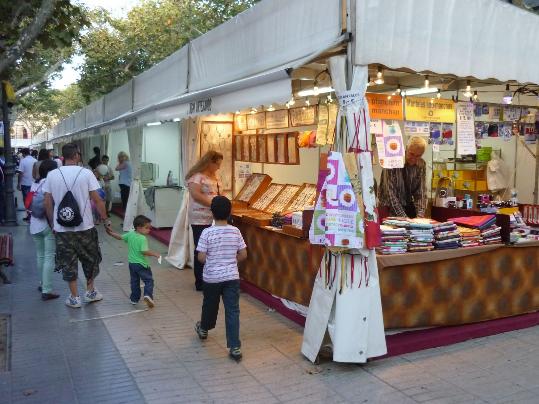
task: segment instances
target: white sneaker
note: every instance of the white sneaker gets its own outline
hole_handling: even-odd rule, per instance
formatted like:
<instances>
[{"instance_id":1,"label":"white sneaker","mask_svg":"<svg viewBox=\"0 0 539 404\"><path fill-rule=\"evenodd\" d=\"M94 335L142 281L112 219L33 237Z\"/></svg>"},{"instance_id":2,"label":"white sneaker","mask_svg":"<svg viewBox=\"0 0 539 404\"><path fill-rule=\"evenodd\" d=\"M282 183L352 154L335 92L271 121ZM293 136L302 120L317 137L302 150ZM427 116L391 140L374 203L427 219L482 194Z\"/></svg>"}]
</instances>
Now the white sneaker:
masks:
<instances>
[{"instance_id":1,"label":"white sneaker","mask_svg":"<svg viewBox=\"0 0 539 404\"><path fill-rule=\"evenodd\" d=\"M75 297L69 295L66 300L65 303L68 307L75 308L80 308L81 306L81 299L79 296Z\"/></svg>"},{"instance_id":2,"label":"white sneaker","mask_svg":"<svg viewBox=\"0 0 539 404\"><path fill-rule=\"evenodd\" d=\"M154 300L149 296L144 296L143 298L146 304L149 308L153 308L155 304L154 305Z\"/></svg>"},{"instance_id":3,"label":"white sneaker","mask_svg":"<svg viewBox=\"0 0 539 404\"><path fill-rule=\"evenodd\" d=\"M92 291L87 291L85 295L84 299L86 303L90 303L99 301L103 299L103 296L95 289Z\"/></svg>"}]
</instances>

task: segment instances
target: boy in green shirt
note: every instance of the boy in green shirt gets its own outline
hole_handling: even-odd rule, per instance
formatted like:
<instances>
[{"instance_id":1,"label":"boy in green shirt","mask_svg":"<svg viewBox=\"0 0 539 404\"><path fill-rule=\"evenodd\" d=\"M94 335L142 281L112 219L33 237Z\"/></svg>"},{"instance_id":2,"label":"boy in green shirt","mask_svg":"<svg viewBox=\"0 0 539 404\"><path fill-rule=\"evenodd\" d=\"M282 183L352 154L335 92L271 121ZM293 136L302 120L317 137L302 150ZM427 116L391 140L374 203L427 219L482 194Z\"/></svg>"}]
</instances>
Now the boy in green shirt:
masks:
<instances>
[{"instance_id":1,"label":"boy in green shirt","mask_svg":"<svg viewBox=\"0 0 539 404\"><path fill-rule=\"evenodd\" d=\"M143 215L138 215L133 222L134 230L121 235L112 231L109 225L105 227L108 234L116 239L125 241L128 245L128 259L131 282L131 291L130 300L133 305L136 305L140 299L141 294L140 283L141 279L144 283L144 301L150 308L154 307L153 292L154 282L150 266L146 257L149 256L160 258L160 254L149 250L146 235L149 234L151 227L151 220Z\"/></svg>"}]
</instances>

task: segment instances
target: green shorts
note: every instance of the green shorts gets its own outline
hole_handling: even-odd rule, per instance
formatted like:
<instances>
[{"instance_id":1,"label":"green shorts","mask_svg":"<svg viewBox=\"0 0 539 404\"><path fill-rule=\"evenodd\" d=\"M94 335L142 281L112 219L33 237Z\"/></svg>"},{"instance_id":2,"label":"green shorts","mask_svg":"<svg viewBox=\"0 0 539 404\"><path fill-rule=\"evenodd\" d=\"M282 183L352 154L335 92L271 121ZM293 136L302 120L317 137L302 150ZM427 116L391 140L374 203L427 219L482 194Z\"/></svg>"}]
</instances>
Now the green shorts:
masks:
<instances>
[{"instance_id":1,"label":"green shorts","mask_svg":"<svg viewBox=\"0 0 539 404\"><path fill-rule=\"evenodd\" d=\"M98 241L97 229L93 228L88 230L76 232L58 232L55 234L56 238L56 263L57 269L62 271L64 281L75 281L78 277L78 261L81 262L84 274L87 280L93 280L99 273L99 265L102 260L101 252Z\"/></svg>"}]
</instances>

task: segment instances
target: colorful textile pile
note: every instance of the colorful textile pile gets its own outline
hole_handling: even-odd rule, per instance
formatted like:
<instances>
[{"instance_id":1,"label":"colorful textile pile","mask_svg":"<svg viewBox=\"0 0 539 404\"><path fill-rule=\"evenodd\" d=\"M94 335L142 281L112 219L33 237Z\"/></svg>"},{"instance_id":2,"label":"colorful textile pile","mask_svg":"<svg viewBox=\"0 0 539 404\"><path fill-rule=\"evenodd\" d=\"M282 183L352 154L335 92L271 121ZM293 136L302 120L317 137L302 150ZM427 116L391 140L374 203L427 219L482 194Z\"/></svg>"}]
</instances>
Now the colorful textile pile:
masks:
<instances>
[{"instance_id":1,"label":"colorful textile pile","mask_svg":"<svg viewBox=\"0 0 539 404\"><path fill-rule=\"evenodd\" d=\"M490 227L496 223L496 215L483 215L481 216L475 216L463 217L455 218L451 219L455 224L466 227L482 230L484 230Z\"/></svg>"},{"instance_id":2,"label":"colorful textile pile","mask_svg":"<svg viewBox=\"0 0 539 404\"><path fill-rule=\"evenodd\" d=\"M409 222L407 226L409 235L408 246L408 252L419 252L430 251L434 249L433 241L434 242L433 224L432 224L425 220L417 219L408 220Z\"/></svg>"},{"instance_id":3,"label":"colorful textile pile","mask_svg":"<svg viewBox=\"0 0 539 404\"><path fill-rule=\"evenodd\" d=\"M485 245L492 244L496 244L501 243L501 228L495 224L496 222L496 215L485 215L483 216L475 216L456 218L452 219L452 221L461 226L469 228L478 230L480 231L481 243Z\"/></svg>"},{"instance_id":4,"label":"colorful textile pile","mask_svg":"<svg viewBox=\"0 0 539 404\"><path fill-rule=\"evenodd\" d=\"M398 254L402 254L407 252L407 239L408 233L406 229L393 226L383 225L381 227L382 238L382 242L381 246L376 249L381 254L387 255Z\"/></svg>"},{"instance_id":5,"label":"colorful textile pile","mask_svg":"<svg viewBox=\"0 0 539 404\"><path fill-rule=\"evenodd\" d=\"M494 244L498 244L502 242L501 237L501 229L499 226L493 225L481 231L482 243L485 245Z\"/></svg>"},{"instance_id":6,"label":"colorful textile pile","mask_svg":"<svg viewBox=\"0 0 539 404\"><path fill-rule=\"evenodd\" d=\"M464 248L480 246L482 244L481 231L477 229L468 228L466 227L458 226L458 231L461 237L461 243Z\"/></svg>"},{"instance_id":7,"label":"colorful textile pile","mask_svg":"<svg viewBox=\"0 0 539 404\"><path fill-rule=\"evenodd\" d=\"M434 225L434 234L435 240L434 245L436 249L455 249L461 247L461 236L455 223L450 221L448 222L440 223Z\"/></svg>"}]
</instances>

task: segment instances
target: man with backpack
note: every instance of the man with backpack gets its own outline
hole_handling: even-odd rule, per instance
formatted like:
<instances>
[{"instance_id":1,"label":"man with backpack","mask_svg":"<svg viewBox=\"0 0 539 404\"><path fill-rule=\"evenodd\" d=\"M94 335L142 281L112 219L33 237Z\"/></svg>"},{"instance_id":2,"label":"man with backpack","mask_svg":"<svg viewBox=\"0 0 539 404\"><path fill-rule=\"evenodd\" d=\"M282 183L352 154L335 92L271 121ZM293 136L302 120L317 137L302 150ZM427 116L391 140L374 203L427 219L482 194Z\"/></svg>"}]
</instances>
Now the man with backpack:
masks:
<instances>
[{"instance_id":1,"label":"man with backpack","mask_svg":"<svg viewBox=\"0 0 539 404\"><path fill-rule=\"evenodd\" d=\"M77 165L81 160L81 155L77 145L71 143L63 146L62 153L64 160L64 166L50 172L44 185L45 205L49 222L54 224L54 230L56 234L56 258L57 268L62 269L63 279L69 283L70 295L66 300L66 305L73 308L81 308L81 300L79 296L77 283L78 273L78 261L80 261L87 281L87 286L84 301L88 303L102 300L103 296L94 288L94 281L99 272L99 265L102 259L98 241L98 235L94 225L94 220L92 214L91 201L94 203L102 220L110 226L103 201L96 192L100 187L95 175L89 170Z\"/></svg>"}]
</instances>

